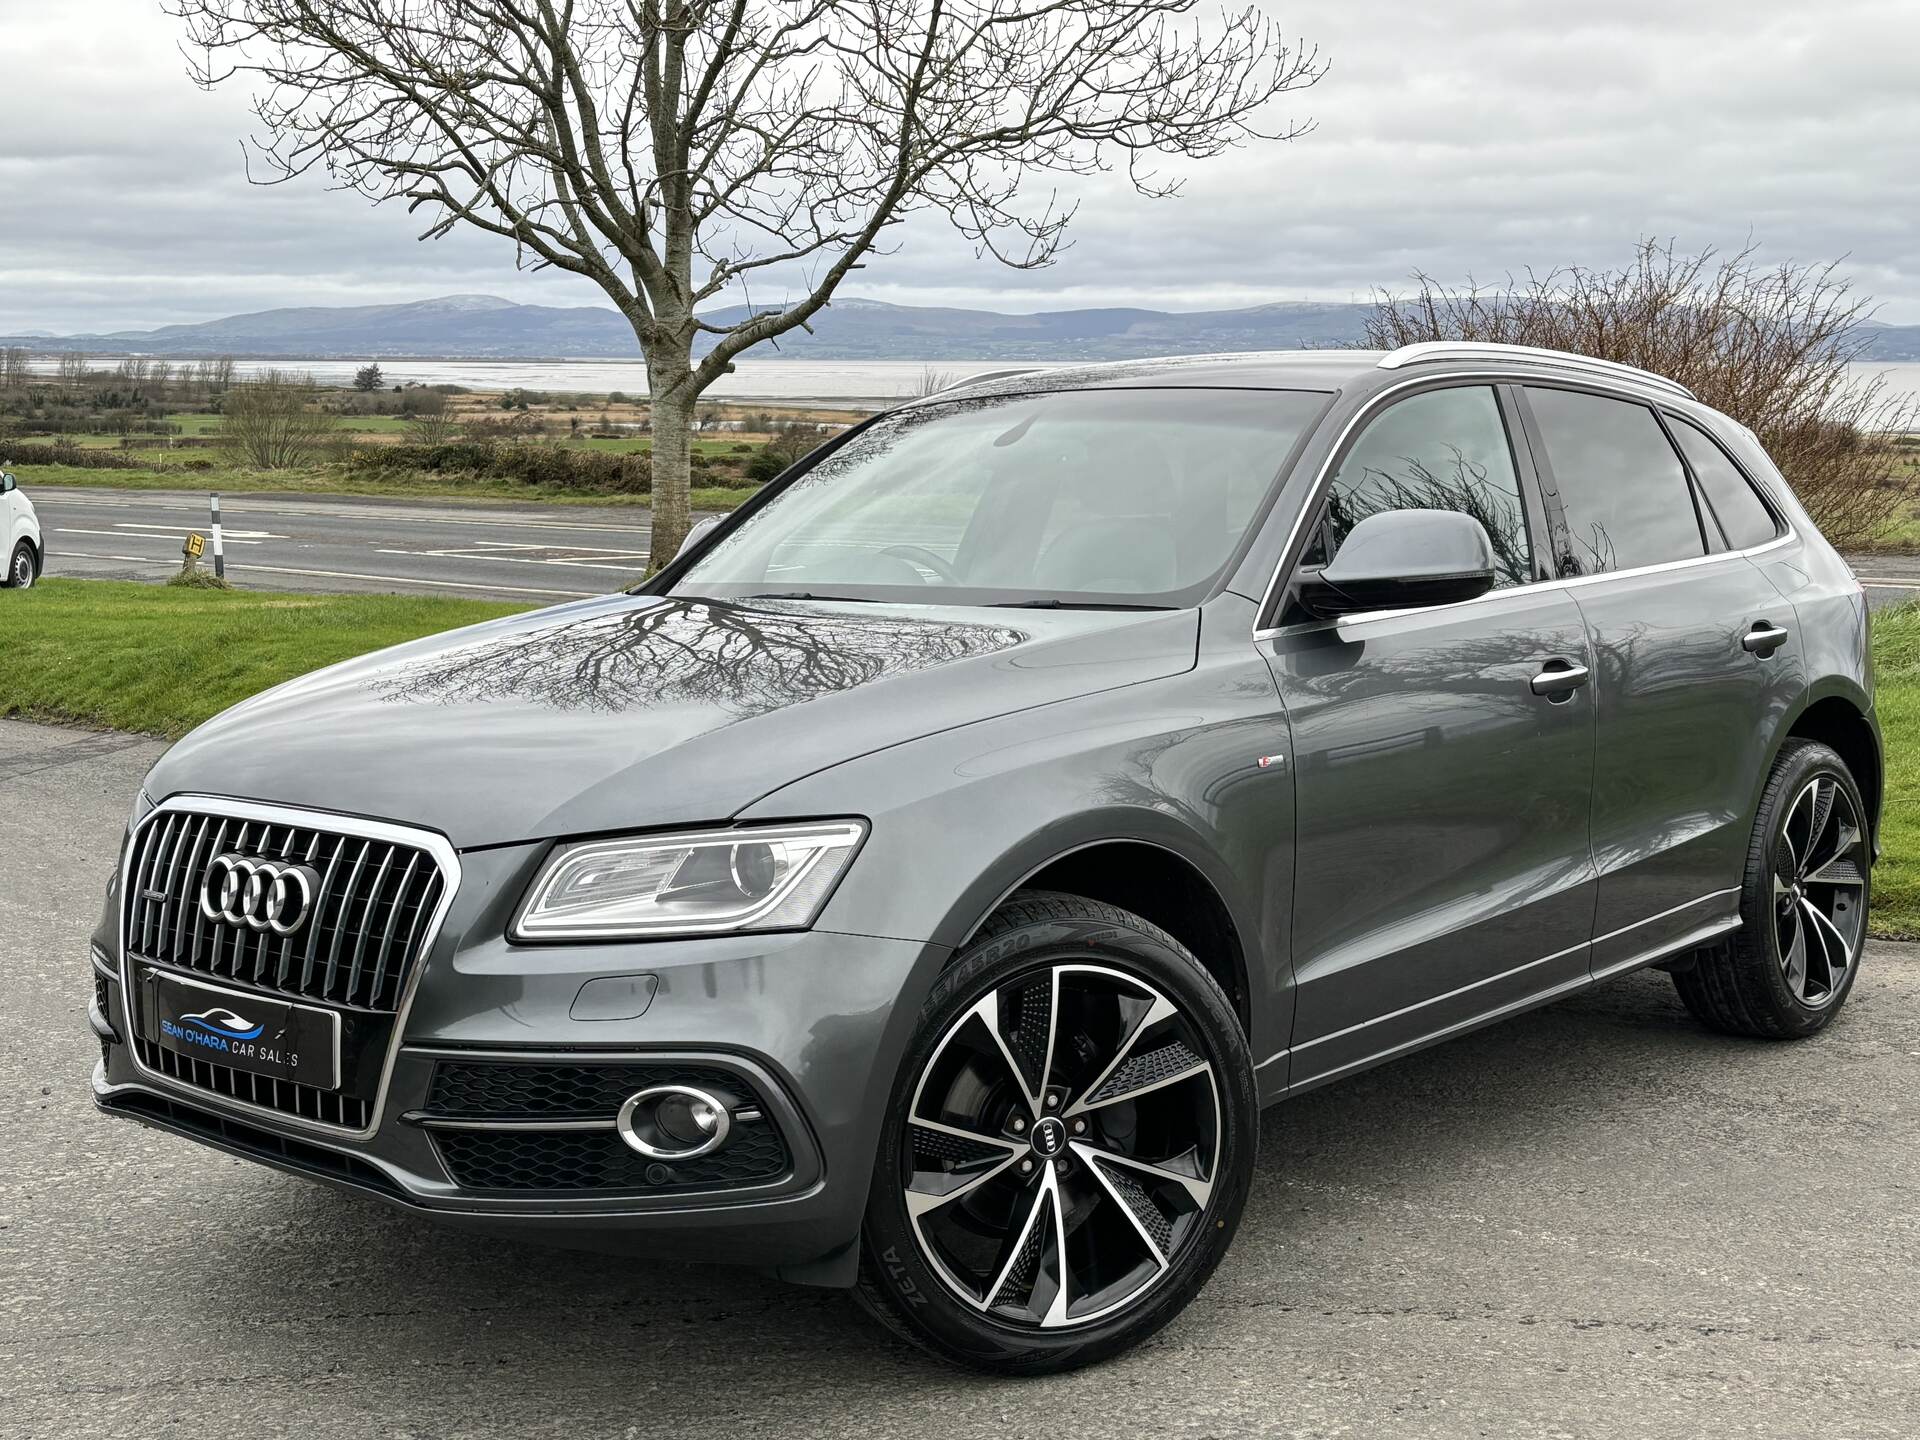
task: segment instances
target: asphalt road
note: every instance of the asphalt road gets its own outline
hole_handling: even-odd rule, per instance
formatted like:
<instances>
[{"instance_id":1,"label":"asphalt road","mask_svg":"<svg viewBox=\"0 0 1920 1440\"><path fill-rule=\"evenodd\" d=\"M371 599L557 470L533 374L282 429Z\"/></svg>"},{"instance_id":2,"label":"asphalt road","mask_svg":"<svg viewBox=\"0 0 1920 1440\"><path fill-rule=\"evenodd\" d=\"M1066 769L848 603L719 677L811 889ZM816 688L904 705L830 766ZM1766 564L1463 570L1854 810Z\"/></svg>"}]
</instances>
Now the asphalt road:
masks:
<instances>
[{"instance_id":1,"label":"asphalt road","mask_svg":"<svg viewBox=\"0 0 1920 1440\"><path fill-rule=\"evenodd\" d=\"M322 592L386 592L459 594L543 603L618 589L645 572L651 519L645 509L500 503L483 506L314 495L223 496L222 515L229 579L246 588ZM201 493L34 487L31 493L46 533L51 572L82 577L161 581L179 569L182 540L189 531L208 532L208 497ZM1875 609L1920 596L1920 557L1849 556Z\"/></svg>"},{"instance_id":2,"label":"asphalt road","mask_svg":"<svg viewBox=\"0 0 1920 1440\"><path fill-rule=\"evenodd\" d=\"M1871 609L1879 609L1894 604L1920 598L1920 556L1870 554L1847 556L1849 562L1866 591Z\"/></svg>"},{"instance_id":3,"label":"asphalt road","mask_svg":"<svg viewBox=\"0 0 1920 1440\"><path fill-rule=\"evenodd\" d=\"M241 587L293 591L430 593L546 602L602 593L630 584L646 570L651 518L645 509L499 503L480 506L311 495L222 496L222 519L228 578ZM50 574L162 581L180 567L182 543L189 530L209 534L209 497L204 494L35 487L30 491L46 537Z\"/></svg>"},{"instance_id":4,"label":"asphalt road","mask_svg":"<svg viewBox=\"0 0 1920 1440\"><path fill-rule=\"evenodd\" d=\"M1143 1350L1094 1371L1040 1381L996 1382L946 1369L885 1338L842 1297L723 1269L646 1266L475 1240L92 1112L85 941L134 788L157 744L0 722L0 1436L845 1436L1378 1436L1914 1436L1920 1419L1920 954L1875 945L1846 1014L1824 1038L1802 1045L1738 1043L1704 1033L1681 1012L1663 976L1645 974L1290 1103L1267 1116L1254 1198L1228 1262L1188 1313Z\"/></svg>"}]
</instances>

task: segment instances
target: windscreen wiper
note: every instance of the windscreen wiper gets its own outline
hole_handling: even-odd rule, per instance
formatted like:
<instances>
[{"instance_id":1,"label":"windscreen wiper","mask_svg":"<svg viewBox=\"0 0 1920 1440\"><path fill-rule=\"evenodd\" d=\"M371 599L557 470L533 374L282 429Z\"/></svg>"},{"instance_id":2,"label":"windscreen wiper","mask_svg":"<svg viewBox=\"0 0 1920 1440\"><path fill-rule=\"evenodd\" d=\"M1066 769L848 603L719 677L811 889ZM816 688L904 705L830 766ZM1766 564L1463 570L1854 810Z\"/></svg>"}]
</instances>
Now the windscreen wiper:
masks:
<instances>
[{"instance_id":1,"label":"windscreen wiper","mask_svg":"<svg viewBox=\"0 0 1920 1440\"><path fill-rule=\"evenodd\" d=\"M1096 601L1067 601L1056 598L1046 598L1007 602L996 602L992 608L1016 608L1062 610L1127 611L1168 611L1178 607L1162 605Z\"/></svg>"},{"instance_id":2,"label":"windscreen wiper","mask_svg":"<svg viewBox=\"0 0 1920 1440\"><path fill-rule=\"evenodd\" d=\"M795 600L846 603L875 603L870 597L824 594L802 591L772 592L753 594L737 598L741 600Z\"/></svg>"}]
</instances>

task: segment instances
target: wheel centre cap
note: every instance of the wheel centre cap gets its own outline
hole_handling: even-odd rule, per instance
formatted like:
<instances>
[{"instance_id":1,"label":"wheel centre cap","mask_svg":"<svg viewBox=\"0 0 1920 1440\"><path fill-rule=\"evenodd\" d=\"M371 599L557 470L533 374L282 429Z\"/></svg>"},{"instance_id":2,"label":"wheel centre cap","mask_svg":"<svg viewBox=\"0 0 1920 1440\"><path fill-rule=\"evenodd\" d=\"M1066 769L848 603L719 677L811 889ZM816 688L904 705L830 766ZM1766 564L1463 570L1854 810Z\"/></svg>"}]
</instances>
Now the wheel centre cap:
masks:
<instances>
[{"instance_id":1,"label":"wheel centre cap","mask_svg":"<svg viewBox=\"0 0 1920 1440\"><path fill-rule=\"evenodd\" d=\"M1059 1154L1065 1147L1067 1136L1066 1129L1062 1121L1049 1115L1037 1122L1032 1130L1031 1145L1035 1153L1045 1158L1051 1158Z\"/></svg>"}]
</instances>

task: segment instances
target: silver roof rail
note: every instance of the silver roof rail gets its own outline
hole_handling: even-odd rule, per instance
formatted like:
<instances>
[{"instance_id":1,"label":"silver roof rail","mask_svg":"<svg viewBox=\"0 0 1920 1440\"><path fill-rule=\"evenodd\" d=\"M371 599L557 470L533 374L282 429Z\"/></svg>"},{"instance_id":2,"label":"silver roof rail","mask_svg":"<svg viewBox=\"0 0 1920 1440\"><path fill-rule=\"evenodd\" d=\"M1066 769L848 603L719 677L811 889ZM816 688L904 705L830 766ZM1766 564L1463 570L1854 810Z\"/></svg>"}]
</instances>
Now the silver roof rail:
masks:
<instances>
[{"instance_id":1,"label":"silver roof rail","mask_svg":"<svg viewBox=\"0 0 1920 1440\"><path fill-rule=\"evenodd\" d=\"M982 372L951 383L918 399L930 399L985 382L1000 380L1031 373L1042 367L1032 366L1023 366L998 369Z\"/></svg>"},{"instance_id":2,"label":"silver roof rail","mask_svg":"<svg viewBox=\"0 0 1920 1440\"><path fill-rule=\"evenodd\" d=\"M1431 341L1403 346L1382 357L1377 368L1390 369L1455 358L1500 358L1535 361L1627 379L1654 386L1688 399L1695 399L1691 390L1671 379L1637 367L1569 352L1530 346L1488 342L1458 341Z\"/></svg>"}]
</instances>

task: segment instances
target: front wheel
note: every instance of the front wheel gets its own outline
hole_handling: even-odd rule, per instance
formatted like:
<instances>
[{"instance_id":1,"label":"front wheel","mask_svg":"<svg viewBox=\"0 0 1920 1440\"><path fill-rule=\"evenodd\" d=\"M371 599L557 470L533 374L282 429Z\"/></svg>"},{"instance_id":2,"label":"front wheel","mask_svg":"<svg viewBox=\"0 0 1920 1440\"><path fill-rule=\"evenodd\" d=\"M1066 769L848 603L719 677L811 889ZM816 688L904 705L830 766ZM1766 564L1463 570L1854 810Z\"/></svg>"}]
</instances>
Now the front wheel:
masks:
<instances>
[{"instance_id":1,"label":"front wheel","mask_svg":"<svg viewBox=\"0 0 1920 1440\"><path fill-rule=\"evenodd\" d=\"M1233 1238L1251 1177L1258 1121L1250 1055L1229 1001L1188 950L1149 922L1112 906L1067 895L1033 894L1004 905L933 989L891 1099L863 1233L860 1299L888 1327L949 1360L983 1369L1026 1374L1073 1369L1134 1345L1176 1316L1204 1284Z\"/></svg>"},{"instance_id":2,"label":"front wheel","mask_svg":"<svg viewBox=\"0 0 1920 1440\"><path fill-rule=\"evenodd\" d=\"M1814 1034L1831 1022L1855 984L1864 944L1869 896L1871 842L1859 789L1844 761L1826 745L1799 739L1789 741L1774 764L1757 813L1742 889L1742 928L1673 975L1682 1000L1698 1020L1727 1033L1767 1038L1799 1038Z\"/></svg>"},{"instance_id":3,"label":"front wheel","mask_svg":"<svg viewBox=\"0 0 1920 1440\"><path fill-rule=\"evenodd\" d=\"M5 583L12 588L30 588L36 577L36 568L33 551L29 543L23 540L17 543L11 555L5 577Z\"/></svg>"}]
</instances>

